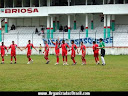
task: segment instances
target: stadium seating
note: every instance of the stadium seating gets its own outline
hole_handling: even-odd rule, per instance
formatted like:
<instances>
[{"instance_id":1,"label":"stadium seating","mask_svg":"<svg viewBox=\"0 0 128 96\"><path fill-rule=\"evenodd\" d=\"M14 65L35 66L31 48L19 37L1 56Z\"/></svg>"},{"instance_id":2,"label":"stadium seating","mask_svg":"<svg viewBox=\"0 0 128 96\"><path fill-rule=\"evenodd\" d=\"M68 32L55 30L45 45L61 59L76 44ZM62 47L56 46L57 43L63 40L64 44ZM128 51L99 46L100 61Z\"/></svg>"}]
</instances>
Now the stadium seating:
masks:
<instances>
[{"instance_id":1,"label":"stadium seating","mask_svg":"<svg viewBox=\"0 0 128 96\"><path fill-rule=\"evenodd\" d=\"M41 33L41 27L17 27L16 30L9 30L9 33L5 33L3 39L4 37L4 41L7 46L9 46L12 40L13 40L20 46L26 46L27 42L29 39L32 40L32 41L35 46L39 46L40 43L43 44L43 40L42 39L46 37L47 37L47 33L44 37L41 35L35 34L35 29L38 28L38 29ZM113 46L124 46L128 45L128 25L116 25L115 28L116 29L113 33L113 40L114 38L113 42ZM103 33L103 26L101 25L98 26L100 27L96 27L96 28L92 30L93 29L89 29L89 37L94 38L103 38L104 34ZM80 31L80 28L76 29L78 30L71 30L71 39L74 39L85 38L86 34L85 31L83 32ZM54 37L56 40L59 36L59 38L63 38L68 39L68 32L59 32L59 30L56 30L56 32L54 32ZM112 37L112 33L111 31L111 35ZM46 33L46 29L45 32ZM79 34L80 32L80 36ZM111 44L110 46L112 46Z\"/></svg>"},{"instance_id":2,"label":"stadium seating","mask_svg":"<svg viewBox=\"0 0 128 96\"><path fill-rule=\"evenodd\" d=\"M28 42L28 40L31 40L35 46L39 46L39 44L43 44L42 37L42 35L35 34L35 31L36 27L19 27L17 28L15 29L17 30L9 30L9 32L4 34L3 36L4 40L6 46L9 46L10 45L12 40L16 42L15 43L19 45L20 46L26 46ZM41 28L39 27L37 27L40 33Z\"/></svg>"}]
</instances>

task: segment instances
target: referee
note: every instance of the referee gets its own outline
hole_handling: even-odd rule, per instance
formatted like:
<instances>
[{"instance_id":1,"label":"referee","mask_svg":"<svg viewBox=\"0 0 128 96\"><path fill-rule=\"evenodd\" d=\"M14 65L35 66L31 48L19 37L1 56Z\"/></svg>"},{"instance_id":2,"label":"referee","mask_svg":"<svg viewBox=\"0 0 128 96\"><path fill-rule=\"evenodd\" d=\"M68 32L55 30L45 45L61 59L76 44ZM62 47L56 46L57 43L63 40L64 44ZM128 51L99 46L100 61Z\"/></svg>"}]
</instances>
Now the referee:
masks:
<instances>
[{"instance_id":1,"label":"referee","mask_svg":"<svg viewBox=\"0 0 128 96\"><path fill-rule=\"evenodd\" d=\"M105 63L105 58L104 60L105 53L105 43L104 43L102 38L99 39L100 42L99 49L101 49L101 56L102 64L104 67Z\"/></svg>"}]
</instances>

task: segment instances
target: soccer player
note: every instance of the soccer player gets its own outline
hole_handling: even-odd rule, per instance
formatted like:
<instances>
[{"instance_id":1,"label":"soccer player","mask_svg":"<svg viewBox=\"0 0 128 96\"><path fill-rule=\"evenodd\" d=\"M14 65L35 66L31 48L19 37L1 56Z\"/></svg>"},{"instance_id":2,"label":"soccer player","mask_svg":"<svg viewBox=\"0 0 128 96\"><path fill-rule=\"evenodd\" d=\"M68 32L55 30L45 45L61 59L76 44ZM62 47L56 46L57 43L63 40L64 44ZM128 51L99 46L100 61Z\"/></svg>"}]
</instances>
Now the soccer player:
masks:
<instances>
[{"instance_id":1,"label":"soccer player","mask_svg":"<svg viewBox=\"0 0 128 96\"><path fill-rule=\"evenodd\" d=\"M61 47L62 49L62 53L63 61L63 65L68 65L67 62L67 48L70 48L68 44L64 42L66 41L64 40L63 39ZM66 57L66 61L65 59Z\"/></svg>"},{"instance_id":2,"label":"soccer player","mask_svg":"<svg viewBox=\"0 0 128 96\"><path fill-rule=\"evenodd\" d=\"M60 51L59 47L60 49L60 44L59 40L59 39L55 41L57 42L53 42L51 39L51 41L55 46L55 51L57 59L57 63L54 65L58 65L59 63L59 55Z\"/></svg>"},{"instance_id":3,"label":"soccer player","mask_svg":"<svg viewBox=\"0 0 128 96\"><path fill-rule=\"evenodd\" d=\"M30 56L31 56L31 52L33 47L37 52L37 50L33 45L31 42L31 40L28 40L28 43L26 47L24 48L27 49L28 49L27 52L28 63L26 64L30 64L32 62L33 64L33 61Z\"/></svg>"},{"instance_id":4,"label":"soccer player","mask_svg":"<svg viewBox=\"0 0 128 96\"><path fill-rule=\"evenodd\" d=\"M105 43L104 43L102 38L100 38L99 41L100 41L100 45L99 45L98 49L101 49L101 56L102 64L104 67L105 63L105 58L104 60L105 52Z\"/></svg>"},{"instance_id":5,"label":"soccer player","mask_svg":"<svg viewBox=\"0 0 128 96\"><path fill-rule=\"evenodd\" d=\"M99 54L98 43L97 45L95 41L93 41L93 51L94 53L95 61L97 65L100 64L99 61Z\"/></svg>"},{"instance_id":6,"label":"soccer player","mask_svg":"<svg viewBox=\"0 0 128 96\"><path fill-rule=\"evenodd\" d=\"M43 42L45 43L45 49L43 53L45 53L44 56L44 57L47 61L46 64L50 64L48 63L50 62L48 58L49 50L49 44L48 46L47 41Z\"/></svg>"},{"instance_id":7,"label":"soccer player","mask_svg":"<svg viewBox=\"0 0 128 96\"><path fill-rule=\"evenodd\" d=\"M1 47L0 45L1 55L2 60L1 64L4 64L4 60L5 52L5 48L7 51L7 47L3 44L5 43L3 41Z\"/></svg>"},{"instance_id":8,"label":"soccer player","mask_svg":"<svg viewBox=\"0 0 128 96\"><path fill-rule=\"evenodd\" d=\"M14 64L16 64L16 48L18 48L22 51L20 48L20 47L17 46L14 42L13 40L12 43L9 48L8 51L11 47L11 63L9 64L12 64L13 58L13 56L15 60Z\"/></svg>"},{"instance_id":9,"label":"soccer player","mask_svg":"<svg viewBox=\"0 0 128 96\"><path fill-rule=\"evenodd\" d=\"M83 43L83 42L82 40L80 49L79 54L82 49L82 56L81 57L82 61L82 65L86 65L86 61L85 57L86 53L86 47Z\"/></svg>"},{"instance_id":10,"label":"soccer player","mask_svg":"<svg viewBox=\"0 0 128 96\"><path fill-rule=\"evenodd\" d=\"M78 50L76 44L74 44L74 40L72 40L71 43L72 44L71 49L71 58L73 62L72 66L73 65L76 65L77 62L75 60L75 55L76 57L75 53L76 55L75 50L76 52L76 49L78 54Z\"/></svg>"}]
</instances>

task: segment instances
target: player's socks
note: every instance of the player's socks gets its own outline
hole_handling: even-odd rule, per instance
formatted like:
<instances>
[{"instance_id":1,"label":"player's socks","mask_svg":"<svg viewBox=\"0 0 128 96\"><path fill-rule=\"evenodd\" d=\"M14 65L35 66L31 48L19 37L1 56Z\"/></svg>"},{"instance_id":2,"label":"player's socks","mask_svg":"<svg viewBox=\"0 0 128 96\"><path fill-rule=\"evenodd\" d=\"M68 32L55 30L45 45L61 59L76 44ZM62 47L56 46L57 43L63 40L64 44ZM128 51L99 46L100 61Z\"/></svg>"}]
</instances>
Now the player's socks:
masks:
<instances>
[{"instance_id":1,"label":"player's socks","mask_svg":"<svg viewBox=\"0 0 128 96\"><path fill-rule=\"evenodd\" d=\"M97 61L99 62L99 57L97 57Z\"/></svg>"},{"instance_id":2,"label":"player's socks","mask_svg":"<svg viewBox=\"0 0 128 96\"><path fill-rule=\"evenodd\" d=\"M105 65L105 62L104 57L101 56L102 64L103 65Z\"/></svg>"},{"instance_id":3,"label":"player's socks","mask_svg":"<svg viewBox=\"0 0 128 96\"><path fill-rule=\"evenodd\" d=\"M13 61L13 57L11 57L11 63Z\"/></svg>"},{"instance_id":4,"label":"player's socks","mask_svg":"<svg viewBox=\"0 0 128 96\"><path fill-rule=\"evenodd\" d=\"M15 58L15 65L16 63L16 56Z\"/></svg>"},{"instance_id":5,"label":"player's socks","mask_svg":"<svg viewBox=\"0 0 128 96\"><path fill-rule=\"evenodd\" d=\"M48 57L45 57L46 61L47 60L46 64L49 64L50 61L49 61Z\"/></svg>"},{"instance_id":6,"label":"player's socks","mask_svg":"<svg viewBox=\"0 0 128 96\"><path fill-rule=\"evenodd\" d=\"M59 63L59 57L57 57L57 63Z\"/></svg>"},{"instance_id":7,"label":"player's socks","mask_svg":"<svg viewBox=\"0 0 128 96\"><path fill-rule=\"evenodd\" d=\"M82 63L84 63L83 57L82 59Z\"/></svg>"},{"instance_id":8,"label":"player's socks","mask_svg":"<svg viewBox=\"0 0 128 96\"><path fill-rule=\"evenodd\" d=\"M48 57L46 57L45 58L48 62Z\"/></svg>"},{"instance_id":9,"label":"player's socks","mask_svg":"<svg viewBox=\"0 0 128 96\"><path fill-rule=\"evenodd\" d=\"M4 61L4 58L2 58L2 61Z\"/></svg>"},{"instance_id":10,"label":"player's socks","mask_svg":"<svg viewBox=\"0 0 128 96\"><path fill-rule=\"evenodd\" d=\"M58 56L56 59L56 62L58 62Z\"/></svg>"},{"instance_id":11,"label":"player's socks","mask_svg":"<svg viewBox=\"0 0 128 96\"><path fill-rule=\"evenodd\" d=\"M29 56L28 60L31 61L31 58Z\"/></svg>"},{"instance_id":12,"label":"player's socks","mask_svg":"<svg viewBox=\"0 0 128 96\"><path fill-rule=\"evenodd\" d=\"M47 60L49 63L49 58L47 56Z\"/></svg>"},{"instance_id":13,"label":"player's socks","mask_svg":"<svg viewBox=\"0 0 128 96\"><path fill-rule=\"evenodd\" d=\"M76 63L74 58L72 59L74 64Z\"/></svg>"},{"instance_id":14,"label":"player's socks","mask_svg":"<svg viewBox=\"0 0 128 96\"><path fill-rule=\"evenodd\" d=\"M64 55L63 57L63 63L64 61Z\"/></svg>"},{"instance_id":15,"label":"player's socks","mask_svg":"<svg viewBox=\"0 0 128 96\"><path fill-rule=\"evenodd\" d=\"M86 59L84 59L84 64L86 64Z\"/></svg>"},{"instance_id":16,"label":"player's socks","mask_svg":"<svg viewBox=\"0 0 128 96\"><path fill-rule=\"evenodd\" d=\"M58 64L59 62L59 56L58 58Z\"/></svg>"},{"instance_id":17,"label":"player's socks","mask_svg":"<svg viewBox=\"0 0 128 96\"><path fill-rule=\"evenodd\" d=\"M66 57L66 63L67 61L67 55Z\"/></svg>"},{"instance_id":18,"label":"player's socks","mask_svg":"<svg viewBox=\"0 0 128 96\"><path fill-rule=\"evenodd\" d=\"M97 64L97 58L95 56L95 61Z\"/></svg>"},{"instance_id":19,"label":"player's socks","mask_svg":"<svg viewBox=\"0 0 128 96\"><path fill-rule=\"evenodd\" d=\"M2 63L0 64L4 64L4 58L2 58Z\"/></svg>"},{"instance_id":20,"label":"player's socks","mask_svg":"<svg viewBox=\"0 0 128 96\"><path fill-rule=\"evenodd\" d=\"M47 56L46 58L45 56L45 60L48 60ZM45 63L48 64L48 62Z\"/></svg>"}]
</instances>

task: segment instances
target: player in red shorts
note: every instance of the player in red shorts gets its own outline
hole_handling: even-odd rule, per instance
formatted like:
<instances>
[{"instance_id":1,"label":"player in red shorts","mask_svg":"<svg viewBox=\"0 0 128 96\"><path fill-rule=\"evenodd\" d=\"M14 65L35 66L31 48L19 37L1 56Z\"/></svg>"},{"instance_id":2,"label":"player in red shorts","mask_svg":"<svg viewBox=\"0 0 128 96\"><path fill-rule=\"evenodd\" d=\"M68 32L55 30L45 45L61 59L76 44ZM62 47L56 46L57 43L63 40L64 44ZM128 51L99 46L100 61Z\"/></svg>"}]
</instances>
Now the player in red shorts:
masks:
<instances>
[{"instance_id":1,"label":"player in red shorts","mask_svg":"<svg viewBox=\"0 0 128 96\"><path fill-rule=\"evenodd\" d=\"M16 64L16 48L18 48L22 51L20 48L20 47L17 46L14 42L13 40L12 43L9 48L8 51L11 47L11 63L9 64L12 64L13 56L15 60L14 64Z\"/></svg>"},{"instance_id":2,"label":"player in red shorts","mask_svg":"<svg viewBox=\"0 0 128 96\"><path fill-rule=\"evenodd\" d=\"M86 65L86 61L85 57L86 53L86 47L83 43L82 41L81 44L81 45L79 53L80 53L81 49L82 51L82 56L81 57L82 61L82 65Z\"/></svg>"},{"instance_id":3,"label":"player in red shorts","mask_svg":"<svg viewBox=\"0 0 128 96\"><path fill-rule=\"evenodd\" d=\"M58 65L59 63L59 55L60 51L59 47L60 49L60 44L59 40L60 39L56 40L55 44L51 39L51 41L55 46L55 51L57 59L57 63L54 65Z\"/></svg>"},{"instance_id":4,"label":"player in red shorts","mask_svg":"<svg viewBox=\"0 0 128 96\"><path fill-rule=\"evenodd\" d=\"M62 49L62 53L63 61L63 65L68 65L67 62L67 49L70 48L68 44L64 42L66 41L64 40L63 39L61 47ZM66 58L66 60L63 59Z\"/></svg>"},{"instance_id":5,"label":"player in red shorts","mask_svg":"<svg viewBox=\"0 0 128 96\"><path fill-rule=\"evenodd\" d=\"M95 41L93 41L93 50L96 63L97 64L99 64L99 54L98 43L97 45Z\"/></svg>"},{"instance_id":6,"label":"player in red shorts","mask_svg":"<svg viewBox=\"0 0 128 96\"><path fill-rule=\"evenodd\" d=\"M1 47L0 45L1 55L2 60L1 64L4 64L4 60L5 52L5 48L7 51L7 47L3 44L5 43L3 41Z\"/></svg>"},{"instance_id":7,"label":"player in red shorts","mask_svg":"<svg viewBox=\"0 0 128 96\"><path fill-rule=\"evenodd\" d=\"M71 49L71 59L73 60L73 64L71 65L76 65L77 62L76 62L74 58L75 58L76 54L75 56L76 52L75 53L76 49L78 54L78 50L76 44L74 44L74 40L72 40L71 43L72 44Z\"/></svg>"},{"instance_id":8,"label":"player in red shorts","mask_svg":"<svg viewBox=\"0 0 128 96\"><path fill-rule=\"evenodd\" d=\"M47 41L43 42L45 43L45 49L43 53L45 53L44 56L44 57L47 61L46 64L50 64L48 63L50 62L48 58L49 50L49 44L48 46Z\"/></svg>"},{"instance_id":9,"label":"player in red shorts","mask_svg":"<svg viewBox=\"0 0 128 96\"><path fill-rule=\"evenodd\" d=\"M28 40L28 43L26 47L24 48L27 49L28 49L27 52L28 63L26 64L30 64L32 62L33 64L33 61L30 56L31 56L32 48L34 48L37 52L37 50L33 45L31 42L31 40Z\"/></svg>"}]
</instances>

